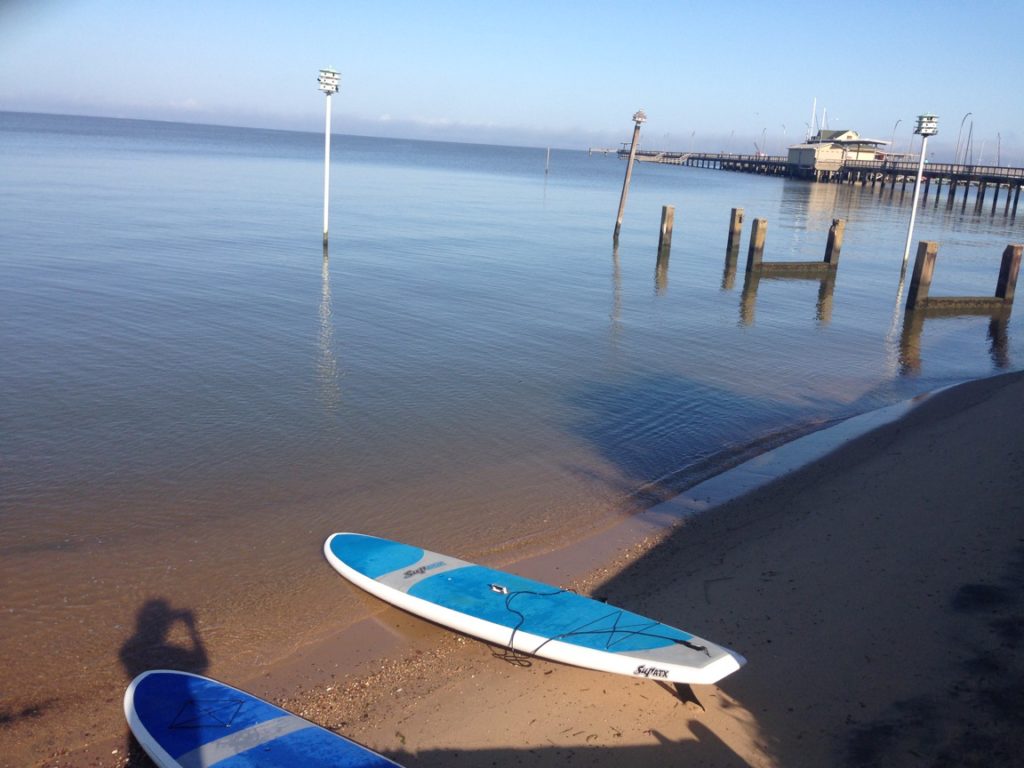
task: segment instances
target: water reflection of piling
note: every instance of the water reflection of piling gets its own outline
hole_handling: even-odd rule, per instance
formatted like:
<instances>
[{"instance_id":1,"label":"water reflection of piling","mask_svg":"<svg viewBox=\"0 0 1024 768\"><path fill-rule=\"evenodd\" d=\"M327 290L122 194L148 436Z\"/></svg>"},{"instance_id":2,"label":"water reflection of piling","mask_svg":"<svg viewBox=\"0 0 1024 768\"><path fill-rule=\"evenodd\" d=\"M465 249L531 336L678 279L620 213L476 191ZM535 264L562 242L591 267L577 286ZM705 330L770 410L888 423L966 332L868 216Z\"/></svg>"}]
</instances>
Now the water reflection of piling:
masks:
<instances>
[{"instance_id":1,"label":"water reflection of piling","mask_svg":"<svg viewBox=\"0 0 1024 768\"><path fill-rule=\"evenodd\" d=\"M612 306L610 316L611 323L610 330L612 347L616 349L621 332L622 296L622 283L618 247L617 243L613 245L612 258Z\"/></svg>"},{"instance_id":2,"label":"water reflection of piling","mask_svg":"<svg viewBox=\"0 0 1024 768\"><path fill-rule=\"evenodd\" d=\"M928 309L907 310L904 314L904 320L899 343L899 361L901 375L913 375L919 373L922 367L921 338L926 321L944 318L956 318L973 314L990 315L989 323L987 327L987 337L990 343L989 353L995 368L1004 369L1010 367L1009 340L1008 327L1011 311L1008 306L989 312L982 311L968 312L955 308L932 307Z\"/></svg>"},{"instance_id":3,"label":"water reflection of piling","mask_svg":"<svg viewBox=\"0 0 1024 768\"><path fill-rule=\"evenodd\" d=\"M773 280L794 279L819 281L819 287L815 309L815 321L821 325L830 324L832 317L836 273L832 270L825 271L813 270L803 272L794 270L783 274L774 274L768 270L755 270L746 272L740 300L740 323L745 326L754 324L757 295L762 279Z\"/></svg>"},{"instance_id":4,"label":"water reflection of piling","mask_svg":"<svg viewBox=\"0 0 1024 768\"><path fill-rule=\"evenodd\" d=\"M738 260L738 251L727 251L723 272L721 286L721 290L726 291L731 290L734 286Z\"/></svg>"}]
</instances>

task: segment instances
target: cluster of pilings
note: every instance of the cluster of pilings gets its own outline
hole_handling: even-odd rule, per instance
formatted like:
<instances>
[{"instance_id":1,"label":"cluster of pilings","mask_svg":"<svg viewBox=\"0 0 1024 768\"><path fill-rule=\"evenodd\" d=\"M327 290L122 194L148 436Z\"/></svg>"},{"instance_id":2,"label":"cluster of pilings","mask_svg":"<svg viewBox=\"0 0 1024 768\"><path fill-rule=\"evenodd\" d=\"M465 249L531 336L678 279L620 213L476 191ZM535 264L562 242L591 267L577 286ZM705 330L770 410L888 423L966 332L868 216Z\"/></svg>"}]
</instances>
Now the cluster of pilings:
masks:
<instances>
[{"instance_id":1,"label":"cluster of pilings","mask_svg":"<svg viewBox=\"0 0 1024 768\"><path fill-rule=\"evenodd\" d=\"M832 304L836 275L845 229L845 219L834 219L829 230L823 259L819 261L764 261L764 254L768 221L757 217L752 223L740 309L741 322L745 325L753 324L758 289L762 278L809 280L818 281L819 287L816 313L817 321L825 325L831 321ZM743 209L733 209L730 220L729 235L727 242L727 271L731 261L734 266L738 255L739 237L743 216Z\"/></svg>"},{"instance_id":2,"label":"cluster of pilings","mask_svg":"<svg viewBox=\"0 0 1024 768\"><path fill-rule=\"evenodd\" d=\"M1024 245L1010 244L1004 250L994 296L929 297L938 249L936 242L922 241L919 247L908 293L900 346L900 358L904 373L912 373L920 368L920 336L926 318L982 314L991 316L989 331L994 361L1001 367L1008 365L1007 327L1024 249ZM844 219L833 219L828 234L823 258L819 261L765 261L764 256L768 220L756 217L751 226L744 280L740 304L740 321L745 325L753 324L758 288L762 278L816 280L819 284L816 314L818 322L826 325L831 319L833 294L846 223ZM728 232L722 290L731 290L735 283L745 209L732 208ZM662 209L655 278L658 293L666 288L675 214L675 206L665 205Z\"/></svg>"},{"instance_id":3,"label":"cluster of pilings","mask_svg":"<svg viewBox=\"0 0 1024 768\"><path fill-rule=\"evenodd\" d=\"M831 317L832 298L845 229L845 219L834 219L829 231L823 259L819 261L764 261L764 254L768 220L759 217L752 222L741 303L741 320L746 326L753 323L757 291L761 278L811 280L820 282L817 312L819 322L828 323ZM729 290L733 287L737 268L744 213L743 208L732 208L726 250L725 270L722 281L722 290ZM674 220L674 206L663 206L655 278L656 289L661 293L666 286Z\"/></svg>"},{"instance_id":4,"label":"cluster of pilings","mask_svg":"<svg viewBox=\"0 0 1024 768\"><path fill-rule=\"evenodd\" d=\"M920 241L907 297L900 346L901 367L905 373L914 373L921 369L920 340L925 321L929 319L981 315L990 317L988 334L992 344L992 356L998 367L1005 367L1009 364L1007 331L1024 245L1018 244L1007 245L1003 253L993 296L955 296L933 297L929 295L938 251L938 243L931 241Z\"/></svg>"}]
</instances>

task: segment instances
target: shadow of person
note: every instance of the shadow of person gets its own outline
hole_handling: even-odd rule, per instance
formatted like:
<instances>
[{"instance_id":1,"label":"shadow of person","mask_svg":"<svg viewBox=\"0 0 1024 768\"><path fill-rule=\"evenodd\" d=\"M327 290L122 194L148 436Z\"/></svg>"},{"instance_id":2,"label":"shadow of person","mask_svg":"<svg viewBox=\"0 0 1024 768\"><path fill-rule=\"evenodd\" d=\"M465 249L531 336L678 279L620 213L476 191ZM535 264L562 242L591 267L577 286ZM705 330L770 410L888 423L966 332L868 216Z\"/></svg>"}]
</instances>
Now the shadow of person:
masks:
<instances>
[{"instance_id":1,"label":"shadow of person","mask_svg":"<svg viewBox=\"0 0 1024 768\"><path fill-rule=\"evenodd\" d=\"M129 681L145 671L153 669L168 669L203 674L209 666L208 656L198 631L193 611L183 609L173 609L168 601L162 598L154 598L146 601L137 613L135 632L121 647L119 657ZM127 749L128 759L126 765L130 768L140 768L153 765L129 730Z\"/></svg>"}]
</instances>

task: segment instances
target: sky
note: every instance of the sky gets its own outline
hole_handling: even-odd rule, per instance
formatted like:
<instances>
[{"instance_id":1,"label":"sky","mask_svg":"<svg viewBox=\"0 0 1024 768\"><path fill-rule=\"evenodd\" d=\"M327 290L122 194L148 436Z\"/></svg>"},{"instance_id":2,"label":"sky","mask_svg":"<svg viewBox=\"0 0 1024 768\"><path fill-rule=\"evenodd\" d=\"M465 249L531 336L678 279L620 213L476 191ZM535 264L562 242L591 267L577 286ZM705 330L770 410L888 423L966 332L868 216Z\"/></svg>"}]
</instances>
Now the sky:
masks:
<instances>
[{"instance_id":1,"label":"sky","mask_svg":"<svg viewBox=\"0 0 1024 768\"><path fill-rule=\"evenodd\" d=\"M632 137L632 114L642 108L647 115L640 142L649 149L778 153L804 138L810 126L857 130L862 136L893 142L897 151L910 151L916 115L929 112L939 115L939 133L927 146L930 161L950 161L957 145L977 164L1024 165L1024 100L1021 96L1020 32L1024 27L1024 2L865 0L856 3L660 1L460 0L272 0L0 0L0 110L95 115L322 132L325 98L317 89L317 70L330 66L341 72L341 90L332 99L332 132L558 148L616 147Z\"/></svg>"}]
</instances>

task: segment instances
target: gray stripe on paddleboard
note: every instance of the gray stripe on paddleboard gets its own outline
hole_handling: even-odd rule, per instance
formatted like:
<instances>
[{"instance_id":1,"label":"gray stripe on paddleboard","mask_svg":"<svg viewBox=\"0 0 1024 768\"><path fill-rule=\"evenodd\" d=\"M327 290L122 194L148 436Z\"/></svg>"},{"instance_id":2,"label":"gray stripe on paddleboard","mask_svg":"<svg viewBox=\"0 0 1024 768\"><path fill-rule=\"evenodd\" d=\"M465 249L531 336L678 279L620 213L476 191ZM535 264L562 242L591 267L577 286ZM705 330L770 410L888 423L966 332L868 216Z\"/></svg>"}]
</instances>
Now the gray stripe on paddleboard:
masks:
<instances>
[{"instance_id":1,"label":"gray stripe on paddleboard","mask_svg":"<svg viewBox=\"0 0 1024 768\"><path fill-rule=\"evenodd\" d=\"M403 592L407 592L419 582L436 575L465 567L472 564L465 561L444 556L433 552L425 551L423 557L414 564L378 577L375 581Z\"/></svg>"},{"instance_id":2,"label":"gray stripe on paddleboard","mask_svg":"<svg viewBox=\"0 0 1024 768\"><path fill-rule=\"evenodd\" d=\"M177 758L182 768L206 768L226 759L291 733L307 728L315 727L312 723L294 715L287 715L263 722L203 745Z\"/></svg>"},{"instance_id":3,"label":"gray stripe on paddleboard","mask_svg":"<svg viewBox=\"0 0 1024 768\"><path fill-rule=\"evenodd\" d=\"M734 655L721 648L695 637L691 642L696 645L705 647L707 650L699 650L680 644L674 644L654 649L622 651L621 654L654 663L681 665L696 669L700 669L720 660L720 659ZM615 652L615 648L610 648L611 652Z\"/></svg>"}]
</instances>

